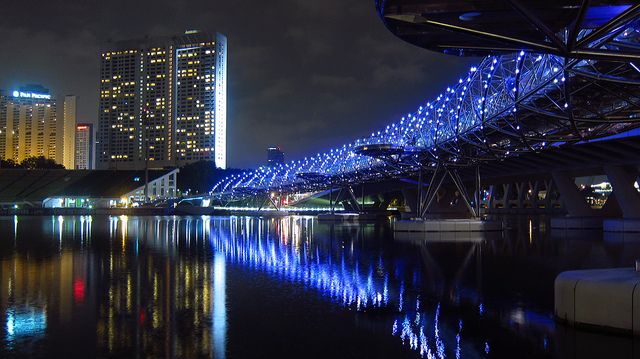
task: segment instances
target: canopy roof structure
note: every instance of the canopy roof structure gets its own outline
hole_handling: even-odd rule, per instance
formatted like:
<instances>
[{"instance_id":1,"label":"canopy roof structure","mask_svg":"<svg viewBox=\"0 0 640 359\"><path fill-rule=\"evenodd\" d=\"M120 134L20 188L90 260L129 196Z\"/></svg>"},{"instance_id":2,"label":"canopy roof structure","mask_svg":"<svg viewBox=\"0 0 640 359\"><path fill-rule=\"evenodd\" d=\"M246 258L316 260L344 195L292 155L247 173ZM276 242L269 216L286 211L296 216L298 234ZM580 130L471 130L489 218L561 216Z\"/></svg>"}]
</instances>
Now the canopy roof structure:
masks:
<instances>
[{"instance_id":1,"label":"canopy roof structure","mask_svg":"<svg viewBox=\"0 0 640 359\"><path fill-rule=\"evenodd\" d=\"M401 39L427 49L462 56L484 56L492 54L516 52L521 50L547 53L572 58L630 59L638 54L633 47L627 47L624 41L617 41L616 47L598 46L604 43L611 43L612 38L619 34L627 24L637 18L640 5L632 0L455 0L378 0L375 5L386 26Z\"/></svg>"}]
</instances>

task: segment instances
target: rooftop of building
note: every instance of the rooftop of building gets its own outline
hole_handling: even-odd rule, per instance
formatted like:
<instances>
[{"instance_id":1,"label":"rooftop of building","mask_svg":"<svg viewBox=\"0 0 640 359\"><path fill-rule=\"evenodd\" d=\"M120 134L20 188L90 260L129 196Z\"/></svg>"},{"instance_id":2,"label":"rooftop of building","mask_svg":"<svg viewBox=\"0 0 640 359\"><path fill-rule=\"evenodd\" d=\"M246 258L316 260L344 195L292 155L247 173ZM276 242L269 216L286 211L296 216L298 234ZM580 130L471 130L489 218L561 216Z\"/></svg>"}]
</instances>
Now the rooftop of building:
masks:
<instances>
[{"instance_id":1,"label":"rooftop of building","mask_svg":"<svg viewBox=\"0 0 640 359\"><path fill-rule=\"evenodd\" d=\"M141 48L147 48L156 46L160 47L170 45L186 45L207 42L215 42L218 37L226 37L219 33L212 33L195 30L188 30L182 34L170 36L146 36L142 38L132 39L115 40L109 39L103 47L103 51L108 51L129 50Z\"/></svg>"}]
</instances>

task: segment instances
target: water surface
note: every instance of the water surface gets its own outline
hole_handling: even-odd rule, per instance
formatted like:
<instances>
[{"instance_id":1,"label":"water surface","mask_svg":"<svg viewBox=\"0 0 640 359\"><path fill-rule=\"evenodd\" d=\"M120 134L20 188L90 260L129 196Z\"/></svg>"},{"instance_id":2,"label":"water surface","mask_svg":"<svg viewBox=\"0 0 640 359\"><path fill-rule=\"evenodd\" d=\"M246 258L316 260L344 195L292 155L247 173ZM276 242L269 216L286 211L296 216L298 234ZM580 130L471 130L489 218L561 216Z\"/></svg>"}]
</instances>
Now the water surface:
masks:
<instances>
[{"instance_id":1,"label":"water surface","mask_svg":"<svg viewBox=\"0 0 640 359\"><path fill-rule=\"evenodd\" d=\"M640 255L640 235L612 236L596 231L548 231L546 218L507 217L508 228L504 233L468 234L393 235L388 222L356 225L322 224L312 217L257 218L251 217L162 217L56 216L52 217L0 217L0 357L205 357L228 358L302 357L365 358L556 358L611 357L632 358L640 353L639 342L629 337L574 330L553 322L553 280L559 272L570 269L630 266Z\"/></svg>"}]
</instances>

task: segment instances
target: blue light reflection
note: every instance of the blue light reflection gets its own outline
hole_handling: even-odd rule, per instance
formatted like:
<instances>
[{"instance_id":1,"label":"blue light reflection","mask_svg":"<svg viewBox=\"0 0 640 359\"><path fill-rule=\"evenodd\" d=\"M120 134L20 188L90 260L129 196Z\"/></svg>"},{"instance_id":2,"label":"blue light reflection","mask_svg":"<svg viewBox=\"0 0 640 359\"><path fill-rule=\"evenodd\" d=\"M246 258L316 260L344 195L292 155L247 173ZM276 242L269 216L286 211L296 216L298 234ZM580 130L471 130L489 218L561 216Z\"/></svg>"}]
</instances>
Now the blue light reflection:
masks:
<instances>
[{"instance_id":1,"label":"blue light reflection","mask_svg":"<svg viewBox=\"0 0 640 359\"><path fill-rule=\"evenodd\" d=\"M6 318L5 325L7 340L11 342L22 337L27 337L31 338L43 336L47 326L47 316L45 310L37 308L27 307L25 308L9 308L6 313Z\"/></svg>"},{"instance_id":2,"label":"blue light reflection","mask_svg":"<svg viewBox=\"0 0 640 359\"><path fill-rule=\"evenodd\" d=\"M456 321L457 329L447 328L444 332L440 318L441 309L439 302L434 311L429 309L427 304L420 300L418 288L413 285L407 289L404 279L405 275L402 265L388 263L376 253L369 253L363 250L354 253L348 243L337 241L328 248L324 242L314 242L313 219L300 217L295 219L271 220L241 218L223 219L213 219L209 240L216 255L223 254L227 262L270 274L285 282L298 283L315 290L333 302L361 313L370 312L388 313L394 317L390 322L392 335L399 337L402 343L424 357L433 358L445 358L448 350L457 357L461 357L462 320ZM406 275L416 283L416 273L411 272ZM273 224L277 234L272 236L269 227Z\"/></svg>"}]
</instances>

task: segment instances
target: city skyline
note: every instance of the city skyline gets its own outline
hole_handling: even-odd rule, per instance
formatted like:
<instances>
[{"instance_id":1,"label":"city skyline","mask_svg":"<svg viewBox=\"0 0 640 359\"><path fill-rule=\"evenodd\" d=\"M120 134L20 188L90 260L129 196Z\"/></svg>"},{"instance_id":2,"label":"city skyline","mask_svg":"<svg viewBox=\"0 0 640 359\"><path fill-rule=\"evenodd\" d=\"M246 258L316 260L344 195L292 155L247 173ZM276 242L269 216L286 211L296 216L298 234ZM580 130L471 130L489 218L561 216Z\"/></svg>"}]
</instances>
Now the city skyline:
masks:
<instances>
[{"instance_id":1,"label":"city skyline","mask_svg":"<svg viewBox=\"0 0 640 359\"><path fill-rule=\"evenodd\" d=\"M75 6L72 17L49 3L39 7L30 19L17 23L11 18L0 26L7 35L0 42L6 50L0 56L5 68L0 70L0 88L12 88L21 83L38 82L61 94L79 94L78 116L81 121L97 125L98 107L99 50L109 39L118 40L177 34L189 29L225 33L230 40L228 137L229 167L256 167L264 163L263 149L275 142L287 149L288 158L294 159L312 155L325 148L341 144L350 139L364 135L367 128L381 127L401 116L400 109L414 107L451 83L447 73L459 73L476 59L452 58L424 51L402 42L395 41L381 23L372 4L358 1L312 6L294 1L280 1L265 8L257 3L246 1L232 4L213 4L192 1L192 6L178 8L170 3L139 3L127 5L132 11L117 16L117 4ZM46 18L65 18L65 26L56 25L56 21L37 21ZM114 22L105 22L100 14L113 14ZM174 20L169 26L161 20L169 14ZM36 55L44 52L52 55L48 58Z\"/></svg>"}]
</instances>

